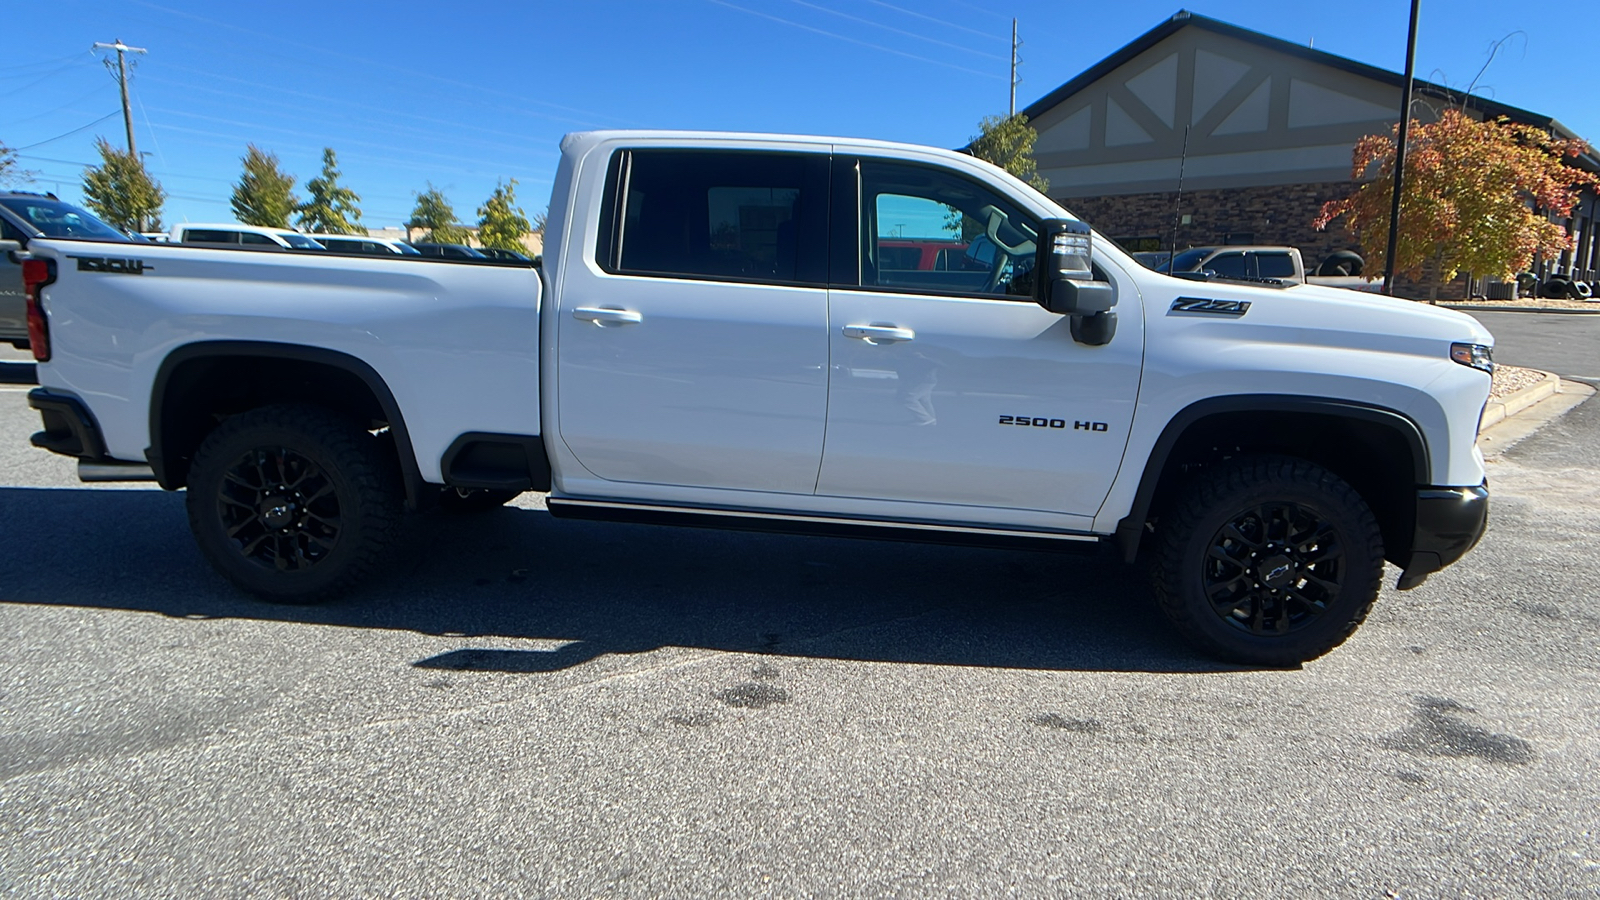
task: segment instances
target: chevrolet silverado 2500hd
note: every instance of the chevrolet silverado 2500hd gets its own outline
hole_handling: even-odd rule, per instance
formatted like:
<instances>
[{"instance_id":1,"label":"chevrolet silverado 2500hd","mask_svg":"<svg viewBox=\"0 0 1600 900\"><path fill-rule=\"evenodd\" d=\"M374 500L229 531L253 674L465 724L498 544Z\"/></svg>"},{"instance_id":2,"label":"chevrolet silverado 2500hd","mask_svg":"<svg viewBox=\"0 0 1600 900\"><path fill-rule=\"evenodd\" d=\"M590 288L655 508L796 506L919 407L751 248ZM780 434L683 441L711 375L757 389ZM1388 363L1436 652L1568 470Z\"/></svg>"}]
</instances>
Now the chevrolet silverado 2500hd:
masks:
<instances>
[{"instance_id":1,"label":"chevrolet silverado 2500hd","mask_svg":"<svg viewBox=\"0 0 1600 900\"><path fill-rule=\"evenodd\" d=\"M542 270L525 263L32 239L24 252L29 318L41 386L29 396L45 422L34 443L78 458L84 479L153 478L168 489L186 488L190 523L204 556L237 586L272 601L309 602L348 588L370 570L404 507L496 505L525 490L548 491L552 516L1051 546L1109 542L1127 559L1152 556L1156 597L1173 624L1208 653L1249 663L1288 664L1325 654L1359 626L1376 598L1385 558L1400 566L1405 589L1469 551L1485 528L1488 491L1474 436L1490 384L1492 336L1467 315L1330 288L1186 281L1146 270L1041 194L997 168L956 152L862 140L668 132L597 132L567 136L554 185ZM978 249L941 268L892 266L883 247L931 239Z\"/></svg>"}]
</instances>

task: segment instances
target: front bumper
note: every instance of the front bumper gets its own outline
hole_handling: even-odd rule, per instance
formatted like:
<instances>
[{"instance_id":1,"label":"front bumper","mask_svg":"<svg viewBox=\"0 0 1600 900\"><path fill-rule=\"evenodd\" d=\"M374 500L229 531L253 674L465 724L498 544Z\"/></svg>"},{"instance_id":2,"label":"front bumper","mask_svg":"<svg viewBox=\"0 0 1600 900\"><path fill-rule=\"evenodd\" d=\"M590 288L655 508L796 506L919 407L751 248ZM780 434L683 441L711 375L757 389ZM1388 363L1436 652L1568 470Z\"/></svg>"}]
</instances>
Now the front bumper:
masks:
<instances>
[{"instance_id":1,"label":"front bumper","mask_svg":"<svg viewBox=\"0 0 1600 900\"><path fill-rule=\"evenodd\" d=\"M1400 590L1408 590L1422 584L1429 575L1457 561L1475 546L1486 530L1487 524L1489 494L1486 482L1476 487L1462 488L1421 487L1417 492L1415 526L1410 558L1395 587Z\"/></svg>"}]
</instances>

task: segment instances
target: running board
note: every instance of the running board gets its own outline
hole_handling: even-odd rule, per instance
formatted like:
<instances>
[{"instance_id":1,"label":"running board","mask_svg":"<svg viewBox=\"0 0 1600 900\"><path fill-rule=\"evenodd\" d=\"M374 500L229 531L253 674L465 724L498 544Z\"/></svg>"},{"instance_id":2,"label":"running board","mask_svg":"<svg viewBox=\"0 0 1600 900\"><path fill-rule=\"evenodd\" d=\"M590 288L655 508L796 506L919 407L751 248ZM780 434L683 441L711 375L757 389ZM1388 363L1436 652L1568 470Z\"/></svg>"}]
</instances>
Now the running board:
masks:
<instances>
[{"instance_id":1,"label":"running board","mask_svg":"<svg viewBox=\"0 0 1600 900\"><path fill-rule=\"evenodd\" d=\"M1044 531L897 520L856 519L792 512L780 513L732 509L669 506L611 501L551 497L545 502L552 516L559 518L827 536L977 546L1037 549L1082 549L1100 543L1101 536L1087 533Z\"/></svg>"}]
</instances>

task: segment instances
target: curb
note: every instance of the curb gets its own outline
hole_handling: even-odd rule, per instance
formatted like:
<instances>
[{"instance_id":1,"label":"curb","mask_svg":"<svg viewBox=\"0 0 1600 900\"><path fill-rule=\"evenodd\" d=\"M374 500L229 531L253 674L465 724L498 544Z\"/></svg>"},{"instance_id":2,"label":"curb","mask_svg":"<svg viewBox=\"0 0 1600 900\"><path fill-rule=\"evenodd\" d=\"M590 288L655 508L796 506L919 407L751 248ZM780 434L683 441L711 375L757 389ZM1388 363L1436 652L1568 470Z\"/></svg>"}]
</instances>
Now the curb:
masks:
<instances>
[{"instance_id":1,"label":"curb","mask_svg":"<svg viewBox=\"0 0 1600 900\"><path fill-rule=\"evenodd\" d=\"M1441 303L1439 307L1468 313L1477 312L1510 312L1577 315L1583 316L1594 315L1600 315L1600 308L1590 309L1500 306L1473 305Z\"/></svg>"},{"instance_id":2,"label":"curb","mask_svg":"<svg viewBox=\"0 0 1600 900\"><path fill-rule=\"evenodd\" d=\"M1492 400L1487 403L1482 414L1479 427L1480 433L1496 424L1525 410L1531 406L1555 394L1561 382L1560 375L1536 369L1543 377L1539 383L1522 389L1501 400Z\"/></svg>"}]
</instances>

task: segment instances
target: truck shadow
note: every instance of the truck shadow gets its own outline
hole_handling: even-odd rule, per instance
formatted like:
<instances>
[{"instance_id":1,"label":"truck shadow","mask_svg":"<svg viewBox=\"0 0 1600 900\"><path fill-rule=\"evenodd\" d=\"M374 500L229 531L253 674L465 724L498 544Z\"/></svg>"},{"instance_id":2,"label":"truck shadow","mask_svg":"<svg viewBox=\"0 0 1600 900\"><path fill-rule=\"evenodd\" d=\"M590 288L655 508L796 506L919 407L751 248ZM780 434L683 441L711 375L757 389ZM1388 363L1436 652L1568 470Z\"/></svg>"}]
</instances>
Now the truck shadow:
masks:
<instances>
[{"instance_id":1,"label":"truck shadow","mask_svg":"<svg viewBox=\"0 0 1600 900\"><path fill-rule=\"evenodd\" d=\"M539 639L566 642L553 652L468 648L412 662L420 668L535 673L570 669L604 654L645 652L666 646L823 658L1024 669L1187 672L1238 670L1198 656L1166 627L1137 572L1106 553L1069 554L711 531L554 520L542 509L508 508L475 516L425 515L409 521L392 564L355 595L328 605L302 607L262 604L232 589L201 559L188 533L182 495L149 490L0 488L0 603L39 604L153 612L173 617L254 619L470 637Z\"/></svg>"}]
</instances>

